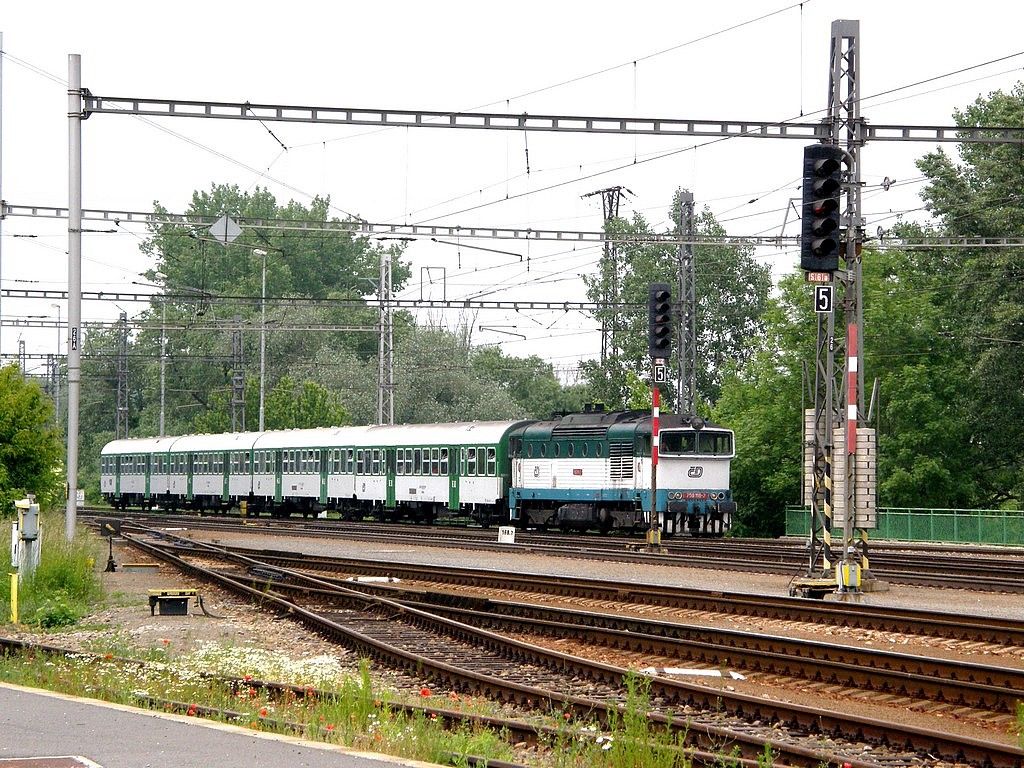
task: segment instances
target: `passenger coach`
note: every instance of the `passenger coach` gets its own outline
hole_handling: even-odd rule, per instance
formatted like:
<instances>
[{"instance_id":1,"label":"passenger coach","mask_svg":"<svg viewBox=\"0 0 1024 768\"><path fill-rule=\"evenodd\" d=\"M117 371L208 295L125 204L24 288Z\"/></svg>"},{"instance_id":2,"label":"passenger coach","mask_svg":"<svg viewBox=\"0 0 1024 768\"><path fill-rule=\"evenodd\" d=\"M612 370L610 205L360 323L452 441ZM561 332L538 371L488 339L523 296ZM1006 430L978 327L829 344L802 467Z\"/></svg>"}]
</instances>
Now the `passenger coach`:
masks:
<instances>
[{"instance_id":1,"label":"passenger coach","mask_svg":"<svg viewBox=\"0 0 1024 768\"><path fill-rule=\"evenodd\" d=\"M483 524L506 521L510 473L507 449L509 431L524 422L508 421L421 425L383 425L118 440L107 444L101 452L101 491L109 503L118 508L159 506L168 509L225 510L244 501L250 510L278 515L311 514L330 509L350 518L373 514L382 518L406 517L431 521L442 516L467 516Z\"/></svg>"}]
</instances>

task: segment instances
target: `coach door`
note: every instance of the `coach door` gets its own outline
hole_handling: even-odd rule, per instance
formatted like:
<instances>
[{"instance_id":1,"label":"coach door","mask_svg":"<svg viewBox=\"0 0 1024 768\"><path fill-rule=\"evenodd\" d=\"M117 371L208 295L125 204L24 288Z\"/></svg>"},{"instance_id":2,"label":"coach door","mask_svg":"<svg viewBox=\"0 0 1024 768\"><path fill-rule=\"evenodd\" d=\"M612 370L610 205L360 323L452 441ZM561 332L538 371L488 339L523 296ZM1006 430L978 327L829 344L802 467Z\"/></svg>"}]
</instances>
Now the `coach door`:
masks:
<instances>
[{"instance_id":1,"label":"coach door","mask_svg":"<svg viewBox=\"0 0 1024 768\"><path fill-rule=\"evenodd\" d=\"M144 498L148 500L150 498L151 488L152 455L148 454L144 458L145 475Z\"/></svg>"},{"instance_id":2,"label":"coach door","mask_svg":"<svg viewBox=\"0 0 1024 768\"><path fill-rule=\"evenodd\" d=\"M327 501L328 485L328 476L329 462L332 452L328 449L318 449L319 458L320 478L320 503L325 505Z\"/></svg>"},{"instance_id":3,"label":"coach door","mask_svg":"<svg viewBox=\"0 0 1024 768\"><path fill-rule=\"evenodd\" d=\"M274 499L276 503L280 503L282 500L282 470L283 466L281 450L274 450L274 457L275 485Z\"/></svg>"},{"instance_id":4,"label":"coach door","mask_svg":"<svg viewBox=\"0 0 1024 768\"><path fill-rule=\"evenodd\" d=\"M222 501L226 503L230 497L230 487L229 483L231 466L230 462L231 452L225 452L220 455L221 463L221 467L223 475L222 486Z\"/></svg>"},{"instance_id":5,"label":"coach door","mask_svg":"<svg viewBox=\"0 0 1024 768\"><path fill-rule=\"evenodd\" d=\"M396 507L396 448L385 448L386 499L386 508L393 509Z\"/></svg>"},{"instance_id":6,"label":"coach door","mask_svg":"<svg viewBox=\"0 0 1024 768\"><path fill-rule=\"evenodd\" d=\"M450 446L446 449L448 453L447 469L449 495L448 502L448 509L457 511L460 507L460 480L461 456L459 447L455 446Z\"/></svg>"}]
</instances>

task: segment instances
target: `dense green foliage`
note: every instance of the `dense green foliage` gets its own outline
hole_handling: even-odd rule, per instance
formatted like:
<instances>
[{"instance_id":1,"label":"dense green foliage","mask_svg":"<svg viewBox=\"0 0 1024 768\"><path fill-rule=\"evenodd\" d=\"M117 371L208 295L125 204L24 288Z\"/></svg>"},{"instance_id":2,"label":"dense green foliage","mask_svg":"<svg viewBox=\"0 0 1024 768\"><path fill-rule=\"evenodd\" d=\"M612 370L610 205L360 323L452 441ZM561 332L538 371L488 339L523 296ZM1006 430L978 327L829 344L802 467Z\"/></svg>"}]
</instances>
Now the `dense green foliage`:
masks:
<instances>
[{"instance_id":1,"label":"dense green foliage","mask_svg":"<svg viewBox=\"0 0 1024 768\"><path fill-rule=\"evenodd\" d=\"M16 364L0 367L0 516L6 517L14 513L13 501L31 493L44 505L54 504L62 498L64 488L61 439L54 425L53 406L35 381L24 379Z\"/></svg>"}]
</instances>

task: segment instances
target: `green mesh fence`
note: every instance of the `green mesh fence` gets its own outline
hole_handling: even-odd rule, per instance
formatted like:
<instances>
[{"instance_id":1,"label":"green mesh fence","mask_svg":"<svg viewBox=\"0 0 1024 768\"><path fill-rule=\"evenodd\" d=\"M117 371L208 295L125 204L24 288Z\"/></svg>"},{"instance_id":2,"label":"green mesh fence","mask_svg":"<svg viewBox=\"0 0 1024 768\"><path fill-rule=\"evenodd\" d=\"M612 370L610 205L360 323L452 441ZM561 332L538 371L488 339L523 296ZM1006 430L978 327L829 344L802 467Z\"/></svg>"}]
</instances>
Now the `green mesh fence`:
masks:
<instances>
[{"instance_id":1,"label":"green mesh fence","mask_svg":"<svg viewBox=\"0 0 1024 768\"><path fill-rule=\"evenodd\" d=\"M878 508L878 528L871 533L871 538L904 541L933 541L1024 546L1024 510L978 510L899 508ZM808 536L810 523L810 512L808 508L786 507L786 536ZM842 530L834 529L832 535L841 535Z\"/></svg>"}]
</instances>

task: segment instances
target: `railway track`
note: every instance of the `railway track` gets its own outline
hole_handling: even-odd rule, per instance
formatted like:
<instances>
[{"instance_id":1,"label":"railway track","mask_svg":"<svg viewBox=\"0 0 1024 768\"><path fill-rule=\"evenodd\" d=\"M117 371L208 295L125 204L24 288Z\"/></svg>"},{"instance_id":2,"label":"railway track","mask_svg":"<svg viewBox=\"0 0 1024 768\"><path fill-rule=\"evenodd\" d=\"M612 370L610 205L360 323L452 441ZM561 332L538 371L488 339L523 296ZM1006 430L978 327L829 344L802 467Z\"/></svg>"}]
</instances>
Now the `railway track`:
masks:
<instances>
[{"instance_id":1,"label":"railway track","mask_svg":"<svg viewBox=\"0 0 1024 768\"><path fill-rule=\"evenodd\" d=\"M396 667L421 671L456 688L486 693L496 698L526 705L551 707L580 716L601 718L609 704L622 705L626 669L571 656L505 636L454 617L458 606L416 605L376 594L368 594L282 564L280 553L242 553L152 532L145 539L129 536L134 545L191 573L253 597L357 648ZM821 765L839 759L854 766L948 765L962 761L981 766L1020 766L1024 751L1002 743L903 726L894 726L877 719L778 702L714 687L691 684L656 675L650 678L653 721L670 728L685 716L688 737L703 748L735 743L748 758L755 759L767 742L787 765ZM199 563L211 559L229 562L229 570L219 572ZM297 588L304 602L286 600L282 595ZM520 625L520 632L537 630L539 618ZM499 620L509 623L517 618L509 614Z\"/></svg>"},{"instance_id":2,"label":"railway track","mask_svg":"<svg viewBox=\"0 0 1024 768\"><path fill-rule=\"evenodd\" d=\"M807 566L806 542L790 540L674 539L663 543L662 552L648 553L638 539L584 535L572 537L533 532L516 532L516 544L498 544L496 531L488 529L344 522L336 520L282 520L258 519L244 521L248 530L258 529L283 535L342 537L350 540L469 549L526 551L544 555L754 572L802 574ZM873 544L870 561L873 576L899 584L1019 593L1024 591L1024 557L1013 549L992 547L918 546L891 542ZM180 524L212 530L236 530L242 520L220 516L130 516L124 518L149 525ZM93 511L98 518L111 516Z\"/></svg>"}]
</instances>

